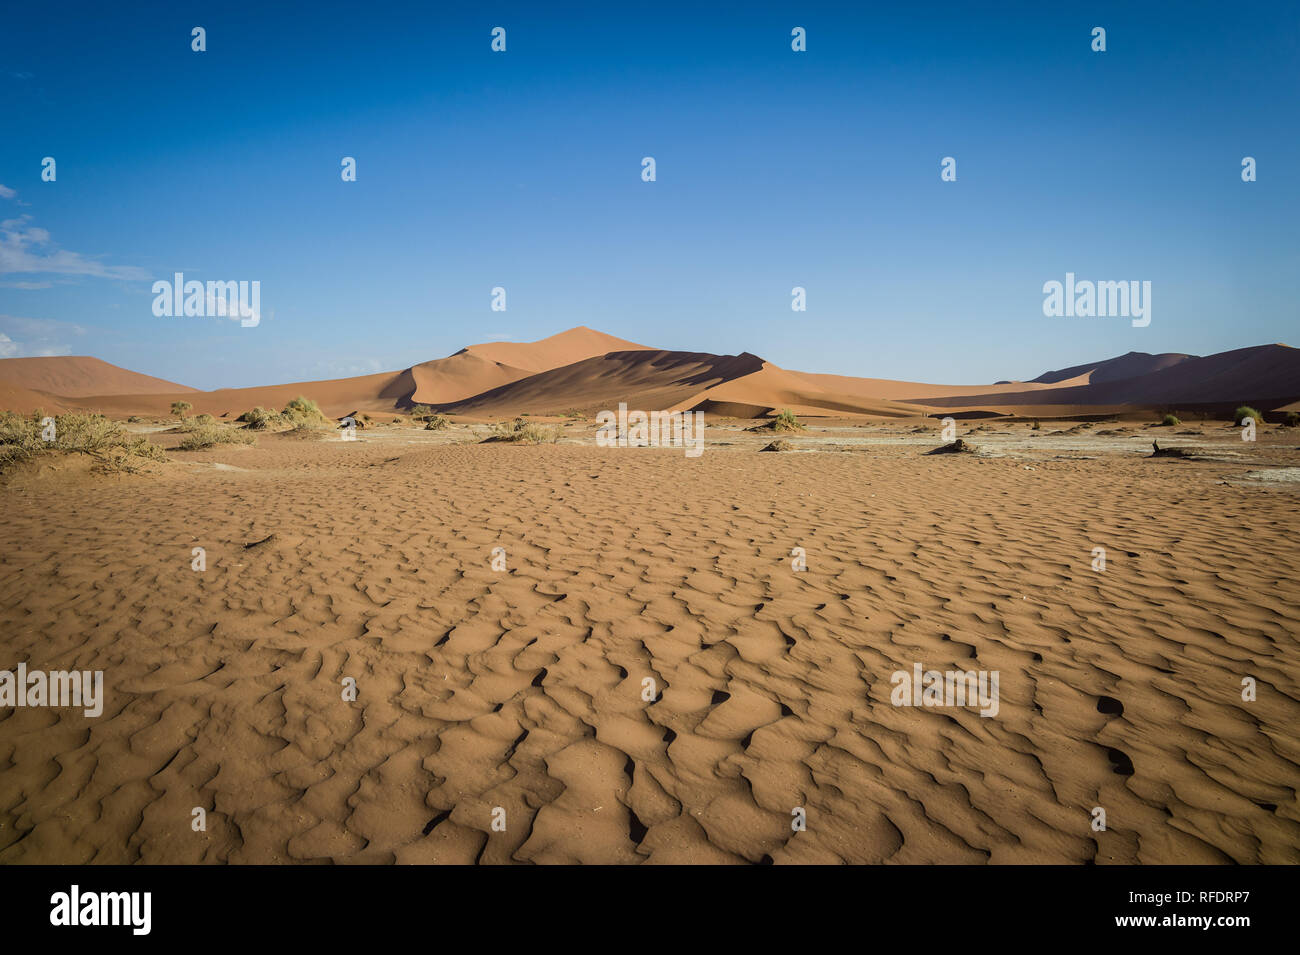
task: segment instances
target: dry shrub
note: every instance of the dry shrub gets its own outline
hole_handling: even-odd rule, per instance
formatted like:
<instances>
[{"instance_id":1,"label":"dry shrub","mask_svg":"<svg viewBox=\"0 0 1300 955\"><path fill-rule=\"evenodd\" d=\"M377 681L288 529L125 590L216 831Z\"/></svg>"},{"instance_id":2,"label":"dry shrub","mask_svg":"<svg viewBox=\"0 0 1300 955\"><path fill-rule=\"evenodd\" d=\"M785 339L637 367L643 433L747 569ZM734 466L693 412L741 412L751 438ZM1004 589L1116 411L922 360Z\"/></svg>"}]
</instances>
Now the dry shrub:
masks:
<instances>
[{"instance_id":1,"label":"dry shrub","mask_svg":"<svg viewBox=\"0 0 1300 955\"><path fill-rule=\"evenodd\" d=\"M215 423L209 423L190 430L178 447L182 450L199 450L223 444L253 444L257 439L245 430Z\"/></svg>"},{"instance_id":2,"label":"dry shrub","mask_svg":"<svg viewBox=\"0 0 1300 955\"><path fill-rule=\"evenodd\" d=\"M492 425L493 435L486 440L492 442L523 443L534 444L558 442L562 431L557 428L547 428L539 424L526 421L521 417L511 422L497 422Z\"/></svg>"},{"instance_id":3,"label":"dry shrub","mask_svg":"<svg viewBox=\"0 0 1300 955\"><path fill-rule=\"evenodd\" d=\"M162 450L142 436L132 435L119 423L98 414L67 413L48 419L41 411L29 416L8 412L0 413L0 470L52 453L81 453L96 459L96 469L101 471L135 473L147 462L158 462L167 460Z\"/></svg>"}]
</instances>

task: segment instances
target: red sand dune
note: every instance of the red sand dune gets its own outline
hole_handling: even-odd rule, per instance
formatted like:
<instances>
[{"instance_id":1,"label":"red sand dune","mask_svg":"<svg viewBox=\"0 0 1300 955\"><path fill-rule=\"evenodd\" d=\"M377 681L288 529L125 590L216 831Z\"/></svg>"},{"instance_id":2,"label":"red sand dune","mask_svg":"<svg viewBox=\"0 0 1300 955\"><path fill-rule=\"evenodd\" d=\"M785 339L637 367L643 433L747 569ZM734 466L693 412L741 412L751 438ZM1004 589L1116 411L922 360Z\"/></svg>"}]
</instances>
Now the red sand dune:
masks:
<instances>
[{"instance_id":1,"label":"red sand dune","mask_svg":"<svg viewBox=\"0 0 1300 955\"><path fill-rule=\"evenodd\" d=\"M800 377L748 353L732 356L670 351L635 350L614 352L521 379L465 400L438 406L441 411L465 416L499 418L522 414L558 414L570 409L588 412L616 408L620 402L639 410L703 410L709 413L739 417L760 417L784 407L803 415L860 414L891 416L914 416L922 412L916 407L880 400L865 400L812 387Z\"/></svg>"},{"instance_id":2,"label":"red sand dune","mask_svg":"<svg viewBox=\"0 0 1300 955\"><path fill-rule=\"evenodd\" d=\"M882 399L890 401L924 403L929 397L978 396L993 396L1031 391L1050 392L1064 386L1087 383L1086 376L1055 384L1020 382L1007 382L989 385L946 385L912 382L888 379L865 378L804 372L790 372L814 387L825 391L841 393L867 399Z\"/></svg>"},{"instance_id":3,"label":"red sand dune","mask_svg":"<svg viewBox=\"0 0 1300 955\"><path fill-rule=\"evenodd\" d=\"M339 416L354 410L392 410L395 402L378 397L400 374L388 372L364 377L248 388L152 395L103 395L70 400L74 407L98 411L113 416L137 415L148 416L167 416L173 401L181 400L191 403L194 414L205 413L233 418L257 406L278 410L299 395L315 399L326 414Z\"/></svg>"},{"instance_id":4,"label":"red sand dune","mask_svg":"<svg viewBox=\"0 0 1300 955\"><path fill-rule=\"evenodd\" d=\"M786 407L803 416L855 415L901 417L948 411L960 415L1000 413L1043 417L1138 412L1175 406L1192 410L1247 402L1269 411L1300 400L1300 351L1284 345L1256 346L1204 357L1135 353L1045 373L1033 381L977 385L942 385L784 370L750 353L730 356L653 349L581 326L532 343L496 342L472 345L448 357L412 365L404 370L351 378L199 392L87 358L8 359L0 362L0 401L13 410L89 408L113 415L166 416L173 400L189 401L195 412L234 417L256 406L277 409L299 394L313 399L334 418L356 411L392 412L423 403L452 414L489 418L612 409L622 402L643 410L699 409L715 415L756 418Z\"/></svg>"},{"instance_id":5,"label":"red sand dune","mask_svg":"<svg viewBox=\"0 0 1300 955\"><path fill-rule=\"evenodd\" d=\"M1179 353L1152 354L1137 352L1130 352L1122 356L1044 373L1031 381L1035 383L1061 384L1070 379L1083 378L1078 384L1089 383L1093 384L1135 377L1159 371L1196 357Z\"/></svg>"},{"instance_id":6,"label":"red sand dune","mask_svg":"<svg viewBox=\"0 0 1300 955\"><path fill-rule=\"evenodd\" d=\"M1047 392L1025 388L1015 392L996 394L990 402L978 395L952 396L933 394L919 398L921 403L943 407L1000 407L1024 412L1023 406L1078 406L1094 409L1098 406L1143 408L1179 406L1186 407L1249 403L1268 409L1300 398L1300 350L1279 343L1238 349L1209 356L1182 360L1148 373L1129 378L1098 381L1066 387L1054 386Z\"/></svg>"},{"instance_id":7,"label":"red sand dune","mask_svg":"<svg viewBox=\"0 0 1300 955\"><path fill-rule=\"evenodd\" d=\"M53 413L62 413L69 410L59 398L4 381L0 381L0 410L13 410L28 413L39 409Z\"/></svg>"},{"instance_id":8,"label":"red sand dune","mask_svg":"<svg viewBox=\"0 0 1300 955\"><path fill-rule=\"evenodd\" d=\"M496 342L472 345L449 357L419 364L407 370L410 376L401 383L404 389L409 381L408 397L415 403L442 404L466 399L528 376L615 351L651 350L644 346L580 326L533 343Z\"/></svg>"},{"instance_id":9,"label":"red sand dune","mask_svg":"<svg viewBox=\"0 0 1300 955\"><path fill-rule=\"evenodd\" d=\"M63 404L96 410L112 415L166 416L173 400L189 401L194 412L234 417L256 406L278 409L300 394L316 401L327 415L337 417L355 411L391 411L408 408L416 403L437 404L464 399L536 373L614 350L639 350L645 347L581 326L532 343L496 342L471 346L445 358L424 362L399 371L349 378L201 392L164 382L165 388L144 385L160 381L141 375L135 391L122 391L106 378L100 391L57 391L53 394L78 399ZM7 370L11 362L92 362L130 377L134 374L93 359L10 359L0 363L0 383L23 383ZM6 407L22 411L52 406L52 399L16 393ZM20 365L14 374L24 374Z\"/></svg>"},{"instance_id":10,"label":"red sand dune","mask_svg":"<svg viewBox=\"0 0 1300 955\"><path fill-rule=\"evenodd\" d=\"M0 382L63 397L78 397L112 395L133 395L171 393L191 393L196 390L176 383L130 371L89 356L60 356L0 359Z\"/></svg>"},{"instance_id":11,"label":"red sand dune","mask_svg":"<svg viewBox=\"0 0 1300 955\"><path fill-rule=\"evenodd\" d=\"M701 397L717 413L741 417L757 417L770 414L780 409L789 409L798 415L815 416L854 414L889 417L910 417L923 413L925 409L888 400L854 384L869 380L844 378L836 381L825 382L817 379L832 379L837 376L813 376L783 369L764 361L762 368L709 390Z\"/></svg>"},{"instance_id":12,"label":"red sand dune","mask_svg":"<svg viewBox=\"0 0 1300 955\"><path fill-rule=\"evenodd\" d=\"M485 418L507 417L521 413L558 414L570 409L589 411L615 408L622 401L634 410L679 410L694 407L711 388L760 370L765 363L756 356L746 353L736 356L667 351L635 350L617 351L540 373L461 401L439 406L440 410L454 414Z\"/></svg>"},{"instance_id":13,"label":"red sand dune","mask_svg":"<svg viewBox=\"0 0 1300 955\"><path fill-rule=\"evenodd\" d=\"M531 343L493 342L469 346L457 355L469 353L484 359L533 373L549 370L615 351L656 350L650 347L625 340L582 326L577 326L559 334Z\"/></svg>"}]
</instances>

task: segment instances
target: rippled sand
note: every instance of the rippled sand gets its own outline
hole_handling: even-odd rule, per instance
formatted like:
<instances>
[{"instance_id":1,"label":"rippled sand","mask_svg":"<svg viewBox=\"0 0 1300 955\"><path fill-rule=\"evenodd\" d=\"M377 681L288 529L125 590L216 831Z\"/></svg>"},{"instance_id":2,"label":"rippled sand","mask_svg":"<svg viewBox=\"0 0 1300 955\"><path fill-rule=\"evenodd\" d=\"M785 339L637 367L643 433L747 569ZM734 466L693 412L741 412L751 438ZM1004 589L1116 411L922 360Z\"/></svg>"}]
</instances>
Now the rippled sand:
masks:
<instances>
[{"instance_id":1,"label":"rippled sand","mask_svg":"<svg viewBox=\"0 0 1300 955\"><path fill-rule=\"evenodd\" d=\"M1296 484L1240 480L1263 456L1298 463L1293 441L1251 448L1242 462L1152 460L1103 449L1089 458L924 456L918 443L757 455L758 437L736 435L696 460L662 449L261 440L260 446L183 454L157 475L123 479L45 472L0 490L0 668L103 669L107 700L98 720L69 709L0 709L0 862L484 862L1300 863L1300 548ZM892 706L890 673L926 668L999 671L1000 712ZM190 570L194 546L206 548L207 571ZM1242 678L1257 680L1257 700L1242 701ZM792 570L792 548L806 549L807 571ZM207 831L192 831L193 808L206 809ZM1096 546L1108 551L1105 573L1091 569ZM1107 831L1093 831L1093 807L1105 808ZM356 679L356 702L342 700L344 678ZM807 831L791 831L796 807L806 812ZM493 548L505 548L506 570L493 570Z\"/></svg>"}]
</instances>

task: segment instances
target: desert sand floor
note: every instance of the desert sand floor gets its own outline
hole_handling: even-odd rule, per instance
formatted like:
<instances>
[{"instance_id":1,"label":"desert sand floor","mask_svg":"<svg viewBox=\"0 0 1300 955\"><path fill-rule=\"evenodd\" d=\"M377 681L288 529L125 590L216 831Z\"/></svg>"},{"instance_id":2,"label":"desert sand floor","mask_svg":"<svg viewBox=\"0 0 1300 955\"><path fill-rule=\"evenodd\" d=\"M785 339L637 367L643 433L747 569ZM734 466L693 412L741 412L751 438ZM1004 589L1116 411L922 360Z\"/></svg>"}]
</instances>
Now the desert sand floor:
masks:
<instances>
[{"instance_id":1,"label":"desert sand floor","mask_svg":"<svg viewBox=\"0 0 1300 955\"><path fill-rule=\"evenodd\" d=\"M0 863L572 863L1300 863L1300 548L1296 485L1240 482L1245 465L1100 454L1081 459L923 455L915 446L761 455L742 441L689 460L679 450L265 439L257 446L181 454L160 474L136 477L44 476L0 490L0 668L104 670L106 709L97 720L70 709L0 709ZM924 668L998 670L1001 709L894 707L889 674ZM206 548L206 571L191 570L192 547ZM1242 678L1257 680L1257 700L1242 701ZM792 548L806 549L807 571L792 570ZM1108 551L1105 573L1091 570L1096 546ZM206 832L191 828L193 808L206 809ZM1106 810L1106 831L1092 830L1094 806ZM796 806L806 811L807 831L791 830ZM356 679L357 700L344 701L344 678ZM492 569L495 547L505 548L506 570Z\"/></svg>"}]
</instances>

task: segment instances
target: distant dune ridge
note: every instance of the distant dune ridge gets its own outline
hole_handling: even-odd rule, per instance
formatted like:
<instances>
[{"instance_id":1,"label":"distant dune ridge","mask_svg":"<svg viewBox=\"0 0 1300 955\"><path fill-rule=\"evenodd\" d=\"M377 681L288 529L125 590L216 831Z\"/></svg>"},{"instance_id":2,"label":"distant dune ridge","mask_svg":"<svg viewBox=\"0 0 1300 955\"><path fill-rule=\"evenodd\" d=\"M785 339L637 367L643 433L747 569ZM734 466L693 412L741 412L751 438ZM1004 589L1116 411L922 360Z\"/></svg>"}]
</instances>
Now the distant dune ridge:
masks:
<instances>
[{"instance_id":1,"label":"distant dune ridge","mask_svg":"<svg viewBox=\"0 0 1300 955\"><path fill-rule=\"evenodd\" d=\"M999 410L1029 413L1027 406L1142 408L1177 407L1215 409L1246 402L1263 410L1277 410L1300 397L1300 350L1279 343L1232 350L1205 357L1130 355L1097 364L1102 373L1089 381L1079 381L1082 377L1066 379L1049 391L1019 390L991 396L932 396L922 399L928 404L944 408L987 406ZM1152 359L1151 370L1131 377L1110 378L1118 363L1140 364L1129 359Z\"/></svg>"},{"instance_id":2,"label":"distant dune ridge","mask_svg":"<svg viewBox=\"0 0 1300 955\"><path fill-rule=\"evenodd\" d=\"M423 403L445 413L483 419L609 409L624 401L635 407L662 410L696 410L733 417L762 417L784 407L804 416L906 417L950 411L1046 416L1147 410L1174 407L1212 411L1243 402L1276 412L1300 400L1300 350L1281 344L1254 346L1203 357L1174 353L1152 355L1139 352L1044 373L1031 381L1006 381L988 385L944 385L785 370L749 352L731 355L662 350L579 326L532 343L494 342L471 345L447 357L419 363L402 370L349 378L203 392L86 357L0 359L0 404L14 411L88 409L112 415L166 415L175 399L188 401L197 413L235 416L256 406L279 408L300 394L313 398L327 414L337 417L356 411L395 412Z\"/></svg>"},{"instance_id":3,"label":"distant dune ridge","mask_svg":"<svg viewBox=\"0 0 1300 955\"><path fill-rule=\"evenodd\" d=\"M1176 353L1151 354L1139 352L1130 352L1116 358L1074 366L1066 369L1047 372L1032 380L1033 383L1059 384L1070 379L1085 378L1087 383L1093 384L1136 377L1165 369L1197 356Z\"/></svg>"}]
</instances>

